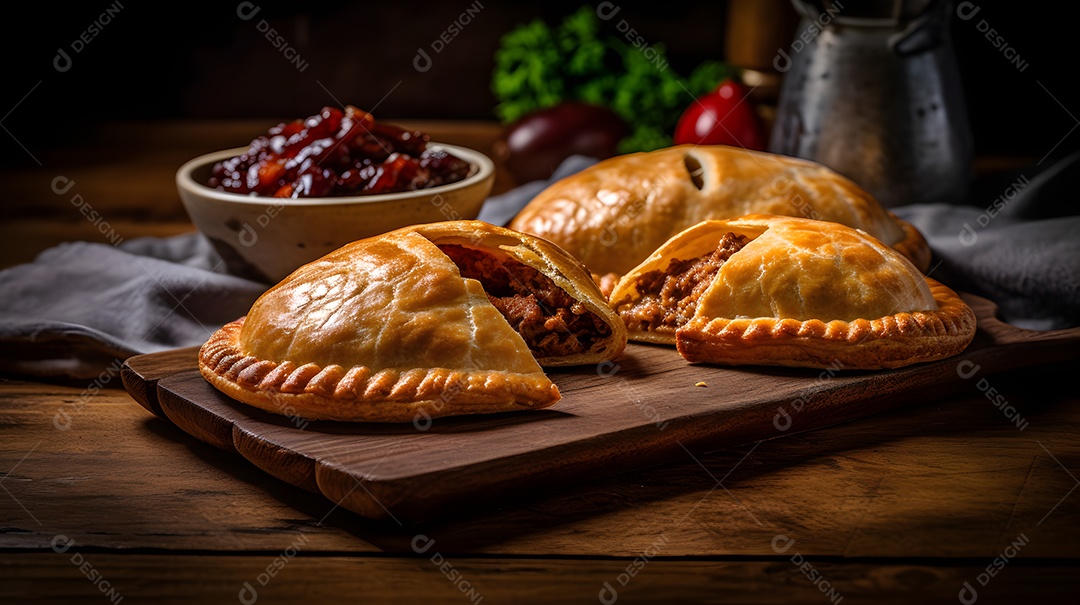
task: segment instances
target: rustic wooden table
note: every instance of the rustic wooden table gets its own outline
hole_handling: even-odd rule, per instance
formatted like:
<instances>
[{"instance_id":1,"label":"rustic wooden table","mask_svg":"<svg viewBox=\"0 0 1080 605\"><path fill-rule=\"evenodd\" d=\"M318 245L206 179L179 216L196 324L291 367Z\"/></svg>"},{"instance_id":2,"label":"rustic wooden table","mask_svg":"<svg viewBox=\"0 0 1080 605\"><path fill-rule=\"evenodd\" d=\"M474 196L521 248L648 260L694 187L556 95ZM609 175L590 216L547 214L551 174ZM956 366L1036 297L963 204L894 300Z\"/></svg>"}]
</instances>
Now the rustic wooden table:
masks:
<instances>
[{"instance_id":1,"label":"rustic wooden table","mask_svg":"<svg viewBox=\"0 0 1080 605\"><path fill-rule=\"evenodd\" d=\"M88 602L386 602L508 603L719 602L1037 602L1075 594L1080 550L1080 408L1071 363L973 380L960 397L914 402L900 410L833 427L712 453L518 500L492 502L477 493L475 511L414 527L363 520L319 496L287 485L151 416L125 393L114 371L89 382L60 384L10 376L0 380L0 599L12 603L84 600ZM27 261L44 248L71 239L104 241L106 235L75 208L70 198L78 193L124 238L191 231L175 191L172 174L180 163L201 152L243 144L265 123L112 124L89 136L86 143L28 157L26 165L2 170L6 213L0 228L0 267ZM492 124L416 123L440 140L490 150L497 130ZM52 188L57 176L76 183L62 196ZM513 187L513 179L500 170L495 191ZM1001 411L1007 404L1025 421L1020 428ZM53 420L61 410L71 419L62 431Z\"/></svg>"}]
</instances>

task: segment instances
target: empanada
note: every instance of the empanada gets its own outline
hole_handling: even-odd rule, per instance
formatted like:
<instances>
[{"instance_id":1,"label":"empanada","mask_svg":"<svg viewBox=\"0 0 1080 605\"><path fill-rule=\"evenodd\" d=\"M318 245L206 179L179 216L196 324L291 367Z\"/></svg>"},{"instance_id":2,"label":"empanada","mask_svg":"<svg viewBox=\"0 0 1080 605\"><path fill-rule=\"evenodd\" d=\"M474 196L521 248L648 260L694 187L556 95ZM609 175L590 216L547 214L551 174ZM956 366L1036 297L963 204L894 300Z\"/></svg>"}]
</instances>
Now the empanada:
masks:
<instances>
[{"instance_id":1,"label":"empanada","mask_svg":"<svg viewBox=\"0 0 1080 605\"><path fill-rule=\"evenodd\" d=\"M269 411L308 418L353 421L411 421L420 413L432 417L547 407L560 399L558 389L546 376L541 367L593 363L617 357L627 344L624 324L607 305L582 264L548 241L478 221L454 221L409 227L350 244L300 268L261 296L245 316L217 331L199 351L199 370L215 387L238 400Z\"/></svg>"},{"instance_id":2,"label":"empanada","mask_svg":"<svg viewBox=\"0 0 1080 605\"><path fill-rule=\"evenodd\" d=\"M736 218L755 213L795 216L840 223L864 231L901 252L923 272L930 264L930 249L917 229L886 211L869 193L829 168L810 161L725 146L683 146L613 157L558 181L537 195L510 223L511 228L541 236L559 245L584 263L596 276L624 275L675 234L704 220Z\"/></svg>"},{"instance_id":3,"label":"empanada","mask_svg":"<svg viewBox=\"0 0 1080 605\"><path fill-rule=\"evenodd\" d=\"M676 235L618 281L609 302L626 322L631 339L675 345L688 361L739 365L750 364L867 369L889 368L951 356L962 351L975 335L975 314L951 289L923 275L908 259L864 232L837 223L771 215L752 215L738 219L704 221Z\"/></svg>"}]
</instances>

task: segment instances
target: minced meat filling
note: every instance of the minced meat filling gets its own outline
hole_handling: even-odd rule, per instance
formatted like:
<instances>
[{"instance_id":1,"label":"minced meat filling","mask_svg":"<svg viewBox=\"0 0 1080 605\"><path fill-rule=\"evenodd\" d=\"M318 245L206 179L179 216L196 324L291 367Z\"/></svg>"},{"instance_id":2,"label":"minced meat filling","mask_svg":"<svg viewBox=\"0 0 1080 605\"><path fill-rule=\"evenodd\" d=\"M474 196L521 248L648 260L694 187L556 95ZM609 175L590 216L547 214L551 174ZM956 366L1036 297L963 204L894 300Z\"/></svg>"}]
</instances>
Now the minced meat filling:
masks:
<instances>
[{"instance_id":1,"label":"minced meat filling","mask_svg":"<svg viewBox=\"0 0 1080 605\"><path fill-rule=\"evenodd\" d=\"M490 301L523 338L536 358L559 357L598 350L611 332L610 328L599 316L588 310L549 278L533 268L513 260L502 261L482 251L455 244L446 244L438 246L458 267L463 277L477 280L482 284Z\"/></svg>"},{"instance_id":2,"label":"minced meat filling","mask_svg":"<svg viewBox=\"0 0 1080 605\"><path fill-rule=\"evenodd\" d=\"M620 314L629 328L647 331L660 327L675 329L688 322L695 314L699 298L712 282L712 278L729 257L748 243L747 237L728 233L720 240L715 251L708 255L693 259L677 259L672 261L666 269L647 272L639 277L637 285L641 298L628 308L620 310Z\"/></svg>"}]
</instances>

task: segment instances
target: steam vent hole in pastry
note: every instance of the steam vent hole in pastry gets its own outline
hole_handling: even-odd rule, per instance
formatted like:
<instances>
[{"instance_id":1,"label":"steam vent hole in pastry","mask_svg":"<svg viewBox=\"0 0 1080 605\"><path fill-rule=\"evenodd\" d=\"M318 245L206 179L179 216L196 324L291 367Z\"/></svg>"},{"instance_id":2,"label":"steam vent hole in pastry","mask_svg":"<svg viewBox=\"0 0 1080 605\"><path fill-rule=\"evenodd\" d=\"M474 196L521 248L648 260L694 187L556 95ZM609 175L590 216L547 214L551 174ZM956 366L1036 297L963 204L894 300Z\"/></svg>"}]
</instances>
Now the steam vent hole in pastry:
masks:
<instances>
[{"instance_id":1,"label":"steam vent hole in pastry","mask_svg":"<svg viewBox=\"0 0 1080 605\"><path fill-rule=\"evenodd\" d=\"M557 357L597 351L603 347L604 340L611 335L611 329L601 318L586 308L546 276L533 268L509 258L498 258L484 251L455 244L439 244L439 248L457 265L462 276L480 282L490 301L522 337L536 358Z\"/></svg>"},{"instance_id":2,"label":"steam vent hole in pastry","mask_svg":"<svg viewBox=\"0 0 1080 605\"><path fill-rule=\"evenodd\" d=\"M700 190L704 189L704 176L703 178L704 169L700 161L694 156L688 153L683 159L684 165L690 177L692 183L696 189Z\"/></svg>"},{"instance_id":3,"label":"steam vent hole in pastry","mask_svg":"<svg viewBox=\"0 0 1080 605\"><path fill-rule=\"evenodd\" d=\"M641 297L632 305L619 311L629 330L649 331L659 327L674 330L688 322L695 314L699 299L711 283L713 278L726 261L748 243L748 238L730 232L724 235L713 252L697 258L672 260L666 269L647 272L640 276L637 283L637 290Z\"/></svg>"}]
</instances>

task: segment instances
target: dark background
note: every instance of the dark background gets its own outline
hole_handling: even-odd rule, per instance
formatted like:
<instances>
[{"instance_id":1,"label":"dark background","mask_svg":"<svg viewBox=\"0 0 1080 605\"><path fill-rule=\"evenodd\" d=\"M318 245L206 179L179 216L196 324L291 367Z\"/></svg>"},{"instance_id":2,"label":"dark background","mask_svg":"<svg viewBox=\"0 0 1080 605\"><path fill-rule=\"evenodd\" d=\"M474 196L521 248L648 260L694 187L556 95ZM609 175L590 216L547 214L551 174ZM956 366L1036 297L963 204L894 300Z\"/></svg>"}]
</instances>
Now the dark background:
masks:
<instances>
[{"instance_id":1,"label":"dark background","mask_svg":"<svg viewBox=\"0 0 1080 605\"><path fill-rule=\"evenodd\" d=\"M99 0L70 6L45 2L20 3L6 11L7 29L2 39L6 75L0 96L0 123L12 136L0 132L0 158L6 167L32 162L18 144L35 153L77 142L102 121L173 118L265 118L269 121L310 115L336 100L374 110L379 119L492 119L493 98L489 86L500 35L535 17L554 23L584 3L553 0L537 7L481 0L484 9L434 61L426 74L412 69L418 47L427 48L472 3L464 0L437 3L320 1L297 3L262 1L260 13L248 22L237 17L237 2L140 3L120 0L124 9L77 55L69 46L112 3ZM951 24L978 153L1043 157L1062 141L1053 156L1080 148L1080 133L1065 136L1077 122L1053 98L1080 115L1071 59L1074 21L1051 10L1048 2L1029 5L980 1L981 12L973 22L954 19ZM685 2L642 5L621 3L622 14L648 41L664 43L673 68L683 74L703 59L725 59L724 41L726 2ZM1023 73L1016 70L974 26L980 17L987 19L1030 65ZM309 67L301 74L255 27L264 18L297 50ZM67 49L74 62L63 74L52 67L59 47Z\"/></svg>"}]
</instances>

